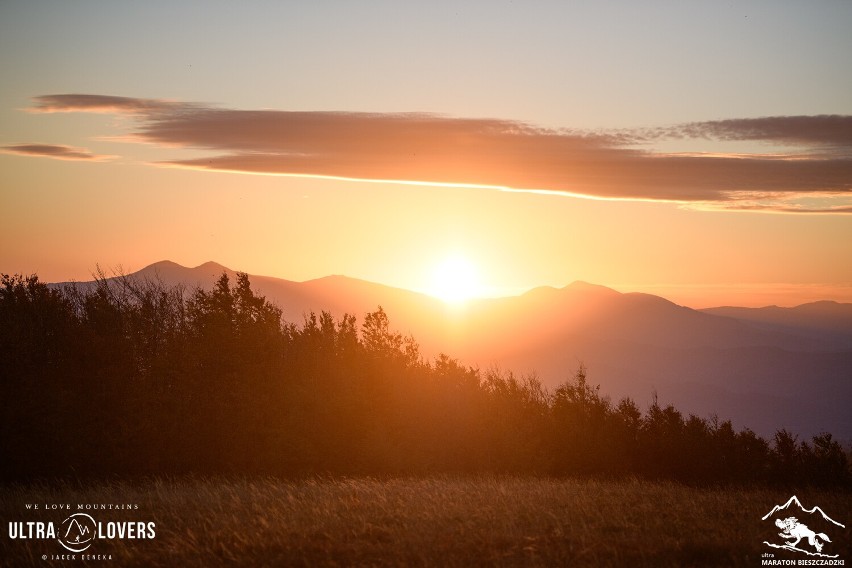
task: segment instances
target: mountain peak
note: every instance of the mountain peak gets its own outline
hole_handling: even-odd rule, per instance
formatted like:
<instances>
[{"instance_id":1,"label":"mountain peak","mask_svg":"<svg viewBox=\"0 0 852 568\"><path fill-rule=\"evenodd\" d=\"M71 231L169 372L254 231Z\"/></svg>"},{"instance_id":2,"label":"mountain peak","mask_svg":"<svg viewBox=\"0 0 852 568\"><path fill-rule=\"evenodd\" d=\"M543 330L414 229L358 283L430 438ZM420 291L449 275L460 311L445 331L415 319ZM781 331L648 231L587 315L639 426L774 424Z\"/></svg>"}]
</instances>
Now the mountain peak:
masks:
<instances>
[{"instance_id":1,"label":"mountain peak","mask_svg":"<svg viewBox=\"0 0 852 568\"><path fill-rule=\"evenodd\" d=\"M214 270L220 272L232 272L230 269L220 264L213 261L208 261L196 267L195 266L195 270L206 270L204 271Z\"/></svg>"},{"instance_id":2,"label":"mountain peak","mask_svg":"<svg viewBox=\"0 0 852 568\"><path fill-rule=\"evenodd\" d=\"M574 282L563 288L563 290L567 290L579 292L591 292L612 295L618 295L620 293L613 289L602 285L594 284L583 281L574 281Z\"/></svg>"},{"instance_id":3,"label":"mountain peak","mask_svg":"<svg viewBox=\"0 0 852 568\"><path fill-rule=\"evenodd\" d=\"M163 260L151 264L141 270L147 270L169 269L180 268L186 268L181 265L169 260Z\"/></svg>"}]
</instances>

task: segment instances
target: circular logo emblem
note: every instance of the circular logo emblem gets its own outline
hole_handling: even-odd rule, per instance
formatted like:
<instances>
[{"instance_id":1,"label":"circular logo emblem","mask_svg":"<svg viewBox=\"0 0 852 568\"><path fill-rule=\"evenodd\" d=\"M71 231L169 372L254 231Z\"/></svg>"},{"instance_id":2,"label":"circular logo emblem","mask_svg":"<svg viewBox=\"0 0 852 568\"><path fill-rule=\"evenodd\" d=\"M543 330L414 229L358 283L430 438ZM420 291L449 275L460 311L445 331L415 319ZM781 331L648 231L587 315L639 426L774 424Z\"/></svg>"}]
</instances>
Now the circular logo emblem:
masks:
<instances>
[{"instance_id":1,"label":"circular logo emblem","mask_svg":"<svg viewBox=\"0 0 852 568\"><path fill-rule=\"evenodd\" d=\"M91 545L95 537L96 523L94 519L89 515L84 513L78 513L70 516L62 522L58 538L60 544L70 551L75 552L83 552Z\"/></svg>"}]
</instances>

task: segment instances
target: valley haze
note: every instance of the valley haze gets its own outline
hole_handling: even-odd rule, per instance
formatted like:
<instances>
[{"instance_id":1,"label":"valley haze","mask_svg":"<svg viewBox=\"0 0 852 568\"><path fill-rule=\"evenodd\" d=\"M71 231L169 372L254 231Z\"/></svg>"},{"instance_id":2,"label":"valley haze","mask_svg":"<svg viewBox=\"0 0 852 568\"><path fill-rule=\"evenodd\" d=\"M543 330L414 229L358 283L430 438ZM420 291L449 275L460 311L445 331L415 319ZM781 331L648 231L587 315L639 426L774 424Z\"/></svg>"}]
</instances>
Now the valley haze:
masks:
<instances>
[{"instance_id":1,"label":"valley haze","mask_svg":"<svg viewBox=\"0 0 852 568\"><path fill-rule=\"evenodd\" d=\"M656 395L660 401L703 418L731 419L737 428L748 428L769 439L780 427L805 438L827 431L848 442L852 435L852 304L824 301L787 308L772 307L758 308L723 307L694 310L650 294L618 292L603 286L577 282L563 288L540 287L518 296L471 300L462 305L451 305L428 295L342 276L332 276L301 282L249 274L253 288L283 309L284 320L300 324L307 314L326 311L339 318L348 313L359 318L381 306L389 316L392 327L419 342L423 356L430 360L443 352L466 365L482 368L495 367L523 375L535 373L550 390L573 375L580 363L588 368L589 380L615 401L627 396L646 407ZM161 282L168 286L209 289L224 272L234 279L236 272L212 261L193 268L162 260L126 277ZM72 283L85 288L93 282Z\"/></svg>"}]
</instances>

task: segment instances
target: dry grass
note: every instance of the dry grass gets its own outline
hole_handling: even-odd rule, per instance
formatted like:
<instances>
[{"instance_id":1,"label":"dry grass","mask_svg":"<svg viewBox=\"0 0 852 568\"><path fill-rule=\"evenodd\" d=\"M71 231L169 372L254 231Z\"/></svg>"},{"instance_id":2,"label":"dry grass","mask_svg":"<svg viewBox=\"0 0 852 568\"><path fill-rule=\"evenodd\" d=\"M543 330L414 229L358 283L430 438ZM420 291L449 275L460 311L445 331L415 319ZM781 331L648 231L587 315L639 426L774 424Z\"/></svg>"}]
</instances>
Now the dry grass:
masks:
<instances>
[{"instance_id":1,"label":"dry grass","mask_svg":"<svg viewBox=\"0 0 852 568\"><path fill-rule=\"evenodd\" d=\"M332 479L289 481L274 479L189 479L103 484L80 488L65 484L5 486L0 494L3 534L0 543L0 562L4 565L69 565L40 557L64 552L58 543L48 540L9 540L7 522L17 520L51 520L58 524L68 515L63 511L25 511L24 503L138 503L138 511L91 511L96 520L154 520L157 532L155 540L96 541L87 552L112 555L113 562L90 562L94 565L173 566L478 566L482 565L575 566L759 566L767 528L759 520L774 504L785 502L789 492L766 489L703 489L663 483L497 477L470 478ZM852 521L852 494L800 492L804 504L818 504L842 521ZM850 541L848 529L834 548L849 560Z\"/></svg>"}]
</instances>

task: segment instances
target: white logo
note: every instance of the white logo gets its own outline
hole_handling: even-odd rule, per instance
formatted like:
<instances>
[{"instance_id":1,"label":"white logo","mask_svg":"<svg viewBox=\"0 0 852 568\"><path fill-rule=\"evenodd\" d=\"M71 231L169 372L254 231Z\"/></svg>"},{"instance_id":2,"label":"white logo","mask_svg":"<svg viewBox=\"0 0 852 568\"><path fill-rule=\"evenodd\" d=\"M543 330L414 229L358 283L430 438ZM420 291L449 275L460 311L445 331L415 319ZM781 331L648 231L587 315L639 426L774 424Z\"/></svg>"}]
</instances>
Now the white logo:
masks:
<instances>
[{"instance_id":1,"label":"white logo","mask_svg":"<svg viewBox=\"0 0 852 568\"><path fill-rule=\"evenodd\" d=\"M763 522L774 517L774 525L782 531L777 535L784 541L777 545L764 540L767 546L778 549L783 549L826 558L837 558L838 554L832 555L822 552L826 543L831 543L829 536L824 532L817 531L829 530L832 524L845 529L845 525L833 520L820 508L816 506L810 509L805 509L796 496L792 496L784 505L777 505L766 515L762 518ZM790 514L796 510L791 511L787 510L794 505L798 508L798 516L809 515L803 518L811 525L819 528L813 530ZM807 546L812 547L813 551L805 548L806 544L800 544L804 538L807 542Z\"/></svg>"},{"instance_id":2,"label":"white logo","mask_svg":"<svg viewBox=\"0 0 852 568\"><path fill-rule=\"evenodd\" d=\"M75 552L83 552L90 546L95 537L96 522L89 514L77 513L66 518L62 523L62 529L58 540L60 544L70 551Z\"/></svg>"},{"instance_id":3,"label":"white logo","mask_svg":"<svg viewBox=\"0 0 852 568\"><path fill-rule=\"evenodd\" d=\"M8 537L14 540L55 540L64 548L75 555L50 555L51 559L78 559L77 554L85 552L99 540L129 539L136 540L156 538L156 523L152 521L97 521L87 513L80 512L71 514L60 523L49 521L8 521ZM113 510L138 509L137 505L113 504L94 505L90 504L78 504L76 509L92 509ZM72 509L71 504L44 504L44 511L60 509ZM111 555L101 555L85 554L78 557L83 560L106 558ZM33 511L41 509L40 504L27 504L25 509ZM42 555L46 560L49 555Z\"/></svg>"}]
</instances>

